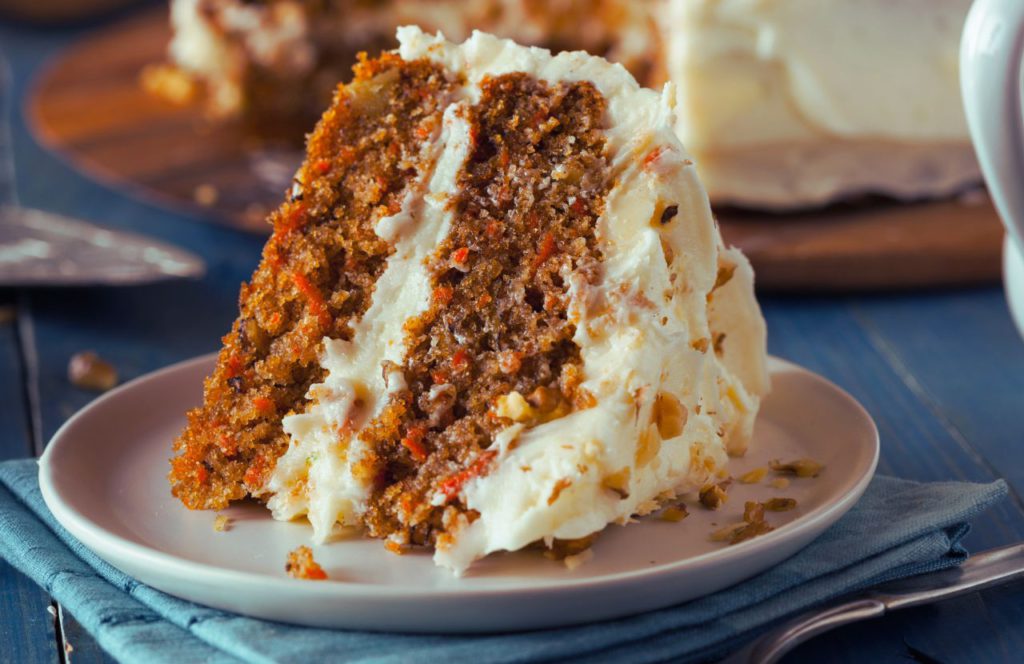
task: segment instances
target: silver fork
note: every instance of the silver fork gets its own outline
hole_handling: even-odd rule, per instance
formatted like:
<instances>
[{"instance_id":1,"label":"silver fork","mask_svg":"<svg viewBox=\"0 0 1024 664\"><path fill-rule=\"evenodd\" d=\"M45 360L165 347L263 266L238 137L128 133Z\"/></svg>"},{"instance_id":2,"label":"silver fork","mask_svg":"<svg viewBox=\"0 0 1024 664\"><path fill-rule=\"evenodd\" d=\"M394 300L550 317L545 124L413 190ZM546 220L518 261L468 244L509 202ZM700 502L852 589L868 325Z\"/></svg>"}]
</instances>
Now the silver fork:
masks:
<instances>
[{"instance_id":1,"label":"silver fork","mask_svg":"<svg viewBox=\"0 0 1024 664\"><path fill-rule=\"evenodd\" d=\"M859 621L882 616L893 611L932 603L1024 578L1024 543L1018 543L973 555L960 567L916 576L880 585L852 598L804 614L771 631L725 659L722 664L770 664L776 662L798 645L812 638L837 627Z\"/></svg>"}]
</instances>

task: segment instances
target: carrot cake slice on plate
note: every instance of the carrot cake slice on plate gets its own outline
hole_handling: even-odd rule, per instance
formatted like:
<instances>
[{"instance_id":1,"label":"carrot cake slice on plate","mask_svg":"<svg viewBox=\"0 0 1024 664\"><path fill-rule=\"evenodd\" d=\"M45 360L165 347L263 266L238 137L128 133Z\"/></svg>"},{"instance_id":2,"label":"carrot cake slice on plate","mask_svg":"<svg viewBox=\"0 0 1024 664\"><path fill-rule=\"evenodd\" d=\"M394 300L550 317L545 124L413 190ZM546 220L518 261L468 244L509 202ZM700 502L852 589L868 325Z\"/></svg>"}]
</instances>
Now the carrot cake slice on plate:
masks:
<instances>
[{"instance_id":1,"label":"carrot cake slice on plate","mask_svg":"<svg viewBox=\"0 0 1024 664\"><path fill-rule=\"evenodd\" d=\"M189 508L218 508L249 495L265 500L277 519L306 516L320 542L339 524L358 526L393 550L432 546L436 562L459 573L490 552L583 540L709 482L748 444L761 396L768 390L764 323L753 294L753 273L741 253L723 246L704 190L674 130L675 91L643 89L623 67L581 52L550 53L478 32L460 45L406 26L398 31L400 48L356 65L354 81L342 86L308 142L307 156L284 203L271 217L274 229L251 281L242 288L239 314L205 386L205 398L178 439L170 477L173 492Z\"/></svg>"}]
</instances>

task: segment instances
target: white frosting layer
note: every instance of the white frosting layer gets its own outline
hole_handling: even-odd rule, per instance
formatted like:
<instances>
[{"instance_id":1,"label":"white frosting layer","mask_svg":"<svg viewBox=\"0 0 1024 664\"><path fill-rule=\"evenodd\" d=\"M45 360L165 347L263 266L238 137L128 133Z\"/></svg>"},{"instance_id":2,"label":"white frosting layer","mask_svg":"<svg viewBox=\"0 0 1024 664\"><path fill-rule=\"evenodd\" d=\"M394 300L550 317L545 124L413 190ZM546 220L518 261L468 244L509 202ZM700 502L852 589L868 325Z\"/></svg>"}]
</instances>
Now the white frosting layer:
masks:
<instances>
[{"instance_id":1,"label":"white frosting layer","mask_svg":"<svg viewBox=\"0 0 1024 664\"><path fill-rule=\"evenodd\" d=\"M661 22L666 37L668 73L680 90L679 134L694 155L713 200L793 208L872 190L906 198L944 194L979 179L959 98L957 59L959 36L971 0L859 0L671 0Z\"/></svg>"},{"instance_id":2,"label":"white frosting layer","mask_svg":"<svg viewBox=\"0 0 1024 664\"><path fill-rule=\"evenodd\" d=\"M537 540L581 537L653 508L654 502L668 493L696 489L727 462L727 449L741 451L746 445L761 396L767 389L764 324L752 294L752 271L739 253L724 251L702 186L673 129L674 90L669 85L662 95L639 87L623 67L580 53L551 54L478 33L459 46L412 28L401 28L399 53L404 59L431 58L466 78L460 99L446 111L445 131L434 150L444 150L430 181L428 203L417 214L417 195L410 196L398 218L378 221L377 230L397 247L375 291L370 309L353 329L352 343L327 340L324 361L329 378L309 392L316 402L307 414L285 419L292 446L273 473L271 507L284 519L307 511L320 538L336 520L355 524L368 494L351 470L360 450L337 430L357 432L385 402L387 387L379 374L382 360L402 361L401 322L427 307L429 281L421 263L447 233L447 213L429 203L430 197L454 190L456 173L465 157L468 128L458 120L458 107L478 101L481 78L519 71L547 81L591 81L606 98L605 136L613 183L595 234L605 262L595 284L574 273L562 275L569 285L570 310L583 363L583 387L595 396L597 405L533 427L512 423L495 438L496 457L480 476L465 483L459 496L466 507L479 513L477 520L449 522L448 535L438 545L434 560L460 574L475 560L494 551L519 549ZM732 280L712 293L720 265L734 269ZM713 350L713 340L720 329L728 331L723 360ZM678 212L662 225L663 210L674 204ZM448 499L439 491L432 502L440 506Z\"/></svg>"},{"instance_id":3,"label":"white frosting layer","mask_svg":"<svg viewBox=\"0 0 1024 664\"><path fill-rule=\"evenodd\" d=\"M354 471L364 451L357 433L378 415L387 402L389 393L404 388L405 379L398 370L385 377L380 369L385 361L401 364L404 356L403 325L408 318L418 316L429 307L431 288L424 261L448 233L452 213L445 208L454 189L454 179L464 163L469 149L468 129L455 104L446 109L440 135L424 143L426 162L437 167L426 169L421 183L410 190L397 214L377 220L377 233L395 243L395 250L377 282L370 307L352 327L352 340L326 339L322 364L328 373L325 382L311 387L307 397L315 402L306 413L287 416L282 422L292 444L279 460L266 486L273 495L268 504L276 518L290 519L306 513L314 529L314 538L323 542L336 522L354 525L365 508L370 486Z\"/></svg>"}]
</instances>

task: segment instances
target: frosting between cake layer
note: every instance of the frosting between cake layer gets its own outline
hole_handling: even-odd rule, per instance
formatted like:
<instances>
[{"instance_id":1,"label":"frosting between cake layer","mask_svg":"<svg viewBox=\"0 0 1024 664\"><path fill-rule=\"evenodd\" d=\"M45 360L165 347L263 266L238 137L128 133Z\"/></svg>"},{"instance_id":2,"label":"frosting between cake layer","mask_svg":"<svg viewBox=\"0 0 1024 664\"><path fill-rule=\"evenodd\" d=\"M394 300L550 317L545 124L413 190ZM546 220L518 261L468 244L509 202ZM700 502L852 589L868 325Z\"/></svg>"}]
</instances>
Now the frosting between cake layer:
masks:
<instances>
[{"instance_id":1,"label":"frosting between cake layer","mask_svg":"<svg viewBox=\"0 0 1024 664\"><path fill-rule=\"evenodd\" d=\"M314 402L307 412L284 417L283 426L292 443L277 463L266 488L274 494L268 503L276 518L290 519L306 513L313 527L315 540L323 542L336 522L354 525L370 494L369 484L354 471L364 451L357 433L386 406L388 395L405 385L400 370L384 376L380 368L385 360L399 365L405 353L403 323L427 309L432 291L424 260L447 234L452 215L446 206L469 149L469 131L456 103L446 108L440 133L426 142L421 149L435 153L427 162L436 164L406 196L399 213L377 220L377 234L395 244L394 253L389 257L386 270L376 284L370 309L352 327L352 340L325 339L321 363L328 373L325 381L310 388L307 398Z\"/></svg>"}]
</instances>

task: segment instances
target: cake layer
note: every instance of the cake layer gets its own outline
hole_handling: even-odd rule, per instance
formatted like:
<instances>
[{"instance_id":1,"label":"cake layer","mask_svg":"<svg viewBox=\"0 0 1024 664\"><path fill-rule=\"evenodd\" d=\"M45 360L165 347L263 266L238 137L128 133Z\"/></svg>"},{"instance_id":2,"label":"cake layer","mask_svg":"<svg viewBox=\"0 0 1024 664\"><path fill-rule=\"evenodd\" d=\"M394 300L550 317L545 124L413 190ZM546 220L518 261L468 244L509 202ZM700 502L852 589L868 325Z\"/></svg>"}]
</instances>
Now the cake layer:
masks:
<instances>
[{"instance_id":1,"label":"cake layer","mask_svg":"<svg viewBox=\"0 0 1024 664\"><path fill-rule=\"evenodd\" d=\"M395 245L376 234L378 220L398 213L415 185L435 168L429 140L456 85L440 67L426 62L409 63L390 55L357 67L355 82L340 89L334 105L325 115L309 141L308 154L285 203L270 217L275 229L250 283L242 286L239 317L224 342L215 373L206 381L203 406L189 413L189 425L174 446L179 455L172 460L171 484L174 494L192 508L223 508L229 501L261 493L267 474L289 444L280 420L289 410L301 409L306 391L326 375L319 361L325 337L344 341L369 307L376 284Z\"/></svg>"},{"instance_id":2,"label":"cake layer","mask_svg":"<svg viewBox=\"0 0 1024 664\"><path fill-rule=\"evenodd\" d=\"M398 55L408 63L430 64L461 83L446 99L443 126L420 147L433 171L421 172L396 214L377 223L376 232L394 246L373 292L371 305L342 340L325 340L321 363L327 378L309 390L307 411L284 418L291 442L264 486L276 516L287 519L306 513L322 541L336 522L362 526L395 548L424 543L436 546L435 560L458 572L486 553L557 539L579 539L654 508L677 492L698 489L725 465L728 451L743 451L767 380L764 365L764 326L752 294L752 274L742 255L723 249L702 187L673 130L674 90L660 94L640 88L625 69L581 53L552 54L479 33L459 45L403 27Z\"/></svg>"},{"instance_id":3,"label":"cake layer","mask_svg":"<svg viewBox=\"0 0 1024 664\"><path fill-rule=\"evenodd\" d=\"M786 0L670 0L660 20L667 51L667 69L680 94L678 129L681 139L696 159L704 183L713 201L765 208L799 208L874 192L909 199L946 195L980 180L960 102L957 66L959 36L971 0L858 1Z\"/></svg>"}]
</instances>

